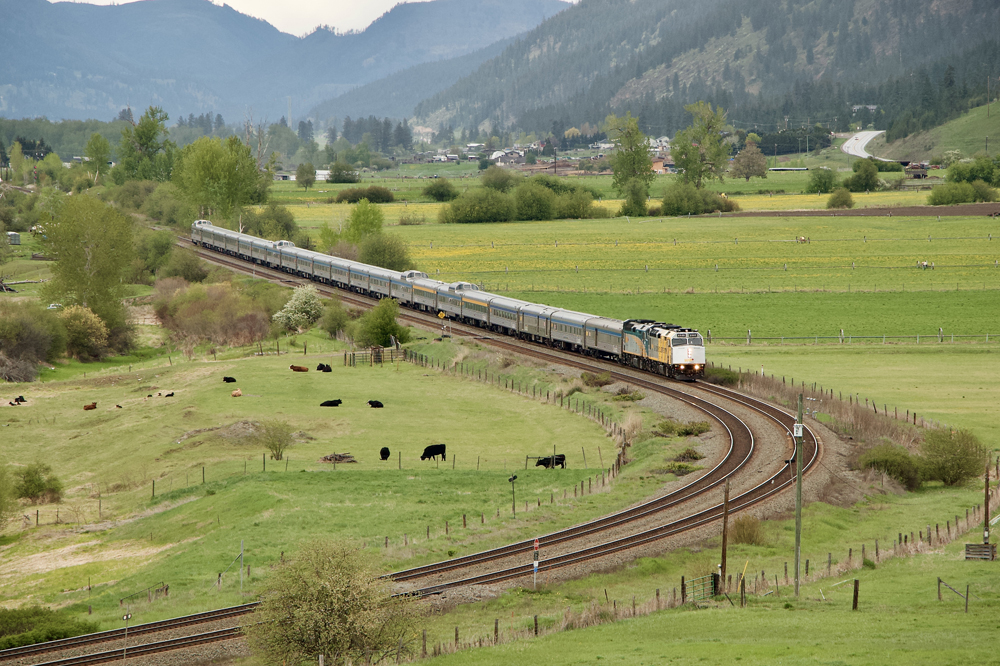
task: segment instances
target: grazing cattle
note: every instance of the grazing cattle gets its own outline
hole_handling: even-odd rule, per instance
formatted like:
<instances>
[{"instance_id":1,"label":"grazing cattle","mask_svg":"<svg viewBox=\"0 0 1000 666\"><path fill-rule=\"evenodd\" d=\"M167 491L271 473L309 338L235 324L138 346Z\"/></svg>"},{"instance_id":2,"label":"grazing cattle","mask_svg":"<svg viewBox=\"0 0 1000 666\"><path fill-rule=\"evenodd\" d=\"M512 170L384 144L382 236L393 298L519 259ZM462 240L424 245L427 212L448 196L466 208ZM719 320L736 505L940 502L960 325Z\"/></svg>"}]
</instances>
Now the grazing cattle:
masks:
<instances>
[{"instance_id":1,"label":"grazing cattle","mask_svg":"<svg viewBox=\"0 0 1000 666\"><path fill-rule=\"evenodd\" d=\"M19 406L19 403L13 401L9 401L8 404L11 406Z\"/></svg>"},{"instance_id":2,"label":"grazing cattle","mask_svg":"<svg viewBox=\"0 0 1000 666\"><path fill-rule=\"evenodd\" d=\"M153 397L152 394L148 394L147 397L147 399Z\"/></svg>"},{"instance_id":3,"label":"grazing cattle","mask_svg":"<svg viewBox=\"0 0 1000 666\"><path fill-rule=\"evenodd\" d=\"M22 396L18 396L18 397L14 399L14 402L19 403L27 403L26 399Z\"/></svg>"},{"instance_id":4,"label":"grazing cattle","mask_svg":"<svg viewBox=\"0 0 1000 666\"><path fill-rule=\"evenodd\" d=\"M289 368L294 372L308 372L308 368L303 366L290 365Z\"/></svg>"},{"instance_id":5,"label":"grazing cattle","mask_svg":"<svg viewBox=\"0 0 1000 666\"><path fill-rule=\"evenodd\" d=\"M97 406L97 402L93 402L91 403L83 406L84 411L95 410Z\"/></svg>"},{"instance_id":6,"label":"grazing cattle","mask_svg":"<svg viewBox=\"0 0 1000 666\"><path fill-rule=\"evenodd\" d=\"M232 391L231 396L235 398L236 397L241 397L242 393L240 389L238 387L236 390Z\"/></svg>"},{"instance_id":7,"label":"grazing cattle","mask_svg":"<svg viewBox=\"0 0 1000 666\"><path fill-rule=\"evenodd\" d=\"M327 407L336 407L342 404L342 399L337 399L335 400L329 400L322 402L320 406Z\"/></svg>"},{"instance_id":8,"label":"grazing cattle","mask_svg":"<svg viewBox=\"0 0 1000 666\"><path fill-rule=\"evenodd\" d=\"M332 372L332 367L328 364L323 364L321 371L327 373Z\"/></svg>"},{"instance_id":9,"label":"grazing cattle","mask_svg":"<svg viewBox=\"0 0 1000 666\"><path fill-rule=\"evenodd\" d=\"M170 392L166 394L165 393L164 397L174 397L174 392Z\"/></svg>"},{"instance_id":10,"label":"grazing cattle","mask_svg":"<svg viewBox=\"0 0 1000 666\"><path fill-rule=\"evenodd\" d=\"M384 404L377 400L369 400L368 403L371 408L383 408Z\"/></svg>"},{"instance_id":11,"label":"grazing cattle","mask_svg":"<svg viewBox=\"0 0 1000 666\"><path fill-rule=\"evenodd\" d=\"M116 408L121 409L122 409L122 406L120 404L116 404Z\"/></svg>"},{"instance_id":12,"label":"grazing cattle","mask_svg":"<svg viewBox=\"0 0 1000 666\"><path fill-rule=\"evenodd\" d=\"M565 469L565 454L558 454L554 456L542 457L537 460L535 466L542 466L547 469L550 469L558 466Z\"/></svg>"},{"instance_id":13,"label":"grazing cattle","mask_svg":"<svg viewBox=\"0 0 1000 666\"><path fill-rule=\"evenodd\" d=\"M421 460L435 459L440 454L442 461L446 460L446 444L436 444L425 447L423 454L420 457Z\"/></svg>"},{"instance_id":14,"label":"grazing cattle","mask_svg":"<svg viewBox=\"0 0 1000 666\"><path fill-rule=\"evenodd\" d=\"M232 377L226 376L223 379L224 383L235 383L236 379Z\"/></svg>"},{"instance_id":15,"label":"grazing cattle","mask_svg":"<svg viewBox=\"0 0 1000 666\"><path fill-rule=\"evenodd\" d=\"M383 462L389 459L390 453L390 449L387 447L382 447L380 450L380 457Z\"/></svg>"}]
</instances>

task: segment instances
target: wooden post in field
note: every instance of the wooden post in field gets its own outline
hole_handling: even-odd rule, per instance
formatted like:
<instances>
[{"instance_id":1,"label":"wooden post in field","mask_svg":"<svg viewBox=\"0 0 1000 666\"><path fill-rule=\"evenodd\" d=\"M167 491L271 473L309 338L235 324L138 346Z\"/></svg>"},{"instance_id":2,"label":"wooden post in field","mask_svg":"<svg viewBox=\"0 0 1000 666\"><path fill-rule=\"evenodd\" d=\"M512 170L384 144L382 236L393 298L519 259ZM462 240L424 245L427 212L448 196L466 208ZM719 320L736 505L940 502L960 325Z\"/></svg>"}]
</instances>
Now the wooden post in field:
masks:
<instances>
[{"instance_id":1,"label":"wooden post in field","mask_svg":"<svg viewBox=\"0 0 1000 666\"><path fill-rule=\"evenodd\" d=\"M685 576L681 576L681 603L682 605L686 603L687 596L687 592Z\"/></svg>"},{"instance_id":2,"label":"wooden post in field","mask_svg":"<svg viewBox=\"0 0 1000 666\"><path fill-rule=\"evenodd\" d=\"M422 656L425 657L427 656L427 646L426 648L427 632L425 628L422 632Z\"/></svg>"},{"instance_id":3,"label":"wooden post in field","mask_svg":"<svg viewBox=\"0 0 1000 666\"><path fill-rule=\"evenodd\" d=\"M852 610L857 611L858 609L859 585L859 579L854 579L853 595L853 599Z\"/></svg>"},{"instance_id":4,"label":"wooden post in field","mask_svg":"<svg viewBox=\"0 0 1000 666\"><path fill-rule=\"evenodd\" d=\"M495 619L494 628L494 644L498 644L499 626L499 619Z\"/></svg>"},{"instance_id":5,"label":"wooden post in field","mask_svg":"<svg viewBox=\"0 0 1000 666\"><path fill-rule=\"evenodd\" d=\"M937 582L937 592L938 602L942 601L941 587L942 581L940 577L938 577Z\"/></svg>"}]
</instances>

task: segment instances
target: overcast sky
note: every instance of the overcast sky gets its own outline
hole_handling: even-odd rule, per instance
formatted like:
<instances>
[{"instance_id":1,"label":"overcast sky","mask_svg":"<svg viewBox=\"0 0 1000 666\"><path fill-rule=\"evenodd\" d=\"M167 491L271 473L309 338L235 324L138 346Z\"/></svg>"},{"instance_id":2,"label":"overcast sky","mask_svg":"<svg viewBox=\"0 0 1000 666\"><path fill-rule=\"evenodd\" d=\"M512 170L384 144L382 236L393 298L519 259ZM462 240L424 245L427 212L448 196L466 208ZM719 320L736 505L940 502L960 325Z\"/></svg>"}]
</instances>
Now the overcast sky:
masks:
<instances>
[{"instance_id":1,"label":"overcast sky","mask_svg":"<svg viewBox=\"0 0 1000 666\"><path fill-rule=\"evenodd\" d=\"M298 36L307 34L319 25L328 25L340 31L355 30L362 30L372 22L395 5L399 4L399 0L224 0L213 0L216 5L227 4L239 12L265 20L280 30ZM87 4L109 5L141 0L86 0Z\"/></svg>"}]
</instances>

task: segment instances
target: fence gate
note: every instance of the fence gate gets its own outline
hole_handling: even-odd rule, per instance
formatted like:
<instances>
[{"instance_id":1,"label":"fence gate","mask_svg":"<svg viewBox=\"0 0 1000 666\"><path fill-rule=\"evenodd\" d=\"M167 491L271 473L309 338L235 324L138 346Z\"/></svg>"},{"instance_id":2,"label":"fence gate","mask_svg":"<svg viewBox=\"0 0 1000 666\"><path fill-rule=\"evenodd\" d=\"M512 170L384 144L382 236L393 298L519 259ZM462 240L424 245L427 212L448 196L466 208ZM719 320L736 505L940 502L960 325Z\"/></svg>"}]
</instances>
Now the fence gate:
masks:
<instances>
[{"instance_id":1,"label":"fence gate","mask_svg":"<svg viewBox=\"0 0 1000 666\"><path fill-rule=\"evenodd\" d=\"M721 593L718 588L718 574L712 574L693 579L687 582L687 591L688 599L693 601L709 599Z\"/></svg>"}]
</instances>

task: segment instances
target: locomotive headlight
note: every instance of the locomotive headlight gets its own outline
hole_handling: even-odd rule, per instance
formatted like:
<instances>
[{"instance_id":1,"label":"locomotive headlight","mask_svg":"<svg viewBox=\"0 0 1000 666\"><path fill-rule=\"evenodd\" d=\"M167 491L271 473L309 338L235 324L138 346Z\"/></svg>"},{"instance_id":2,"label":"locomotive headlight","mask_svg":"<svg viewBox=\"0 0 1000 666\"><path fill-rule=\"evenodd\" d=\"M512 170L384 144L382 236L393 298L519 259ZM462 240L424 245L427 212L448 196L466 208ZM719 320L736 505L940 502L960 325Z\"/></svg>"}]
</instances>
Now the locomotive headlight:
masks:
<instances>
[{"instance_id":1,"label":"locomotive headlight","mask_svg":"<svg viewBox=\"0 0 1000 666\"><path fill-rule=\"evenodd\" d=\"M696 371L700 369L700 366L697 364L694 365L694 370L696 370Z\"/></svg>"}]
</instances>

